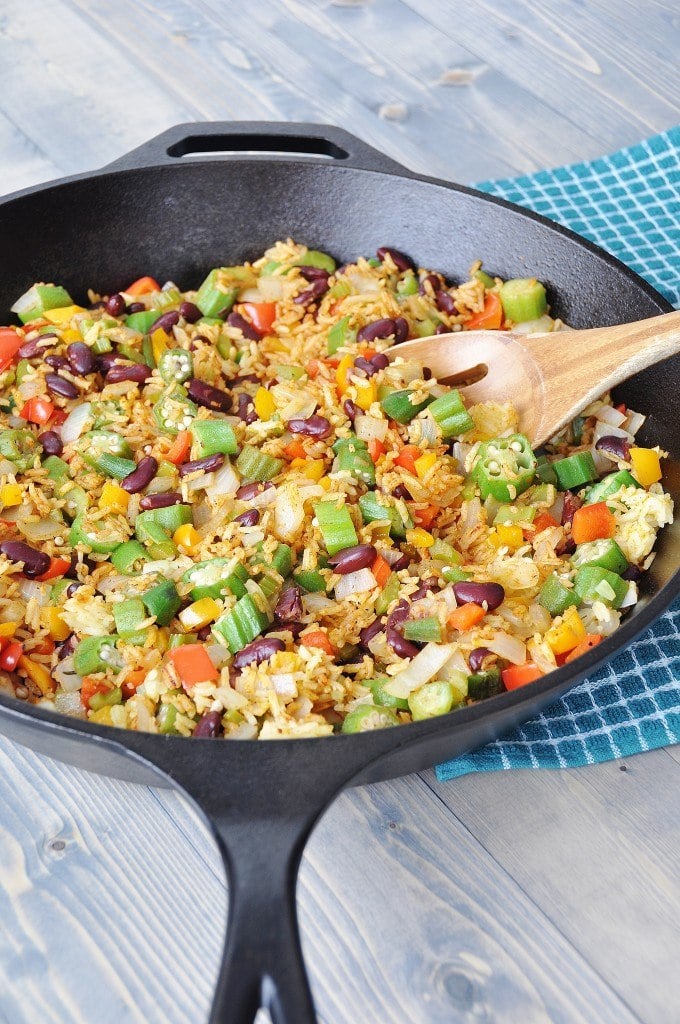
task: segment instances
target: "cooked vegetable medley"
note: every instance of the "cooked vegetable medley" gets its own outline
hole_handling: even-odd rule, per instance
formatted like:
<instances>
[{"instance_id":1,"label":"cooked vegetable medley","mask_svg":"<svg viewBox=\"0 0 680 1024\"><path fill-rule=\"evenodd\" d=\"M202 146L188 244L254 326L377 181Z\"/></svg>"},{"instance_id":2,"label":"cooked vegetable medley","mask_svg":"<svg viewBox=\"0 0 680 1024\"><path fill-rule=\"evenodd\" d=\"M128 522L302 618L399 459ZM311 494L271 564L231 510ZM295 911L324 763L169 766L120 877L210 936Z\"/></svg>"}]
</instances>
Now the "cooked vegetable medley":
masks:
<instances>
[{"instance_id":1,"label":"cooked vegetable medley","mask_svg":"<svg viewBox=\"0 0 680 1024\"><path fill-rule=\"evenodd\" d=\"M306 737L367 730L430 718L531 682L600 643L637 599L637 582L651 562L657 530L672 519L672 502L660 485L663 452L634 444L643 416L603 398L541 452L533 452L509 404L466 405L464 396L434 380L428 368L384 353L409 337L480 328L555 332L564 326L550 317L544 286L534 279L500 280L475 265L467 281L455 284L388 248L339 268L331 256L290 241L277 243L255 262L212 269L196 292L144 276L117 293L78 306L60 284L35 284L12 307L22 326L0 327L0 686L21 699L106 725L184 736L244 738Z\"/></svg>"}]
</instances>

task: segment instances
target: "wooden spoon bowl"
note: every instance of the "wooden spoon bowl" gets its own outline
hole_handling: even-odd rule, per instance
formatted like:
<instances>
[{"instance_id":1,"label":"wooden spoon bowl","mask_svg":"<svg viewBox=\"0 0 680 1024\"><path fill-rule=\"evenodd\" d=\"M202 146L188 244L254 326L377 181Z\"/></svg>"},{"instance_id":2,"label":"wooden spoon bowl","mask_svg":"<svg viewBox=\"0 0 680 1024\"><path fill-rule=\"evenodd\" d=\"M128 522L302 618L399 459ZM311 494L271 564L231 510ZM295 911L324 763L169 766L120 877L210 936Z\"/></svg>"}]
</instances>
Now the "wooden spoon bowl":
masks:
<instances>
[{"instance_id":1,"label":"wooden spoon bowl","mask_svg":"<svg viewBox=\"0 0 680 1024\"><path fill-rule=\"evenodd\" d=\"M509 331L456 332L411 340L394 347L386 354L391 358L414 359L429 367L438 380L464 389L466 404L492 400L512 403L519 415L520 429L535 446L542 444L602 394L647 367L680 352L680 310L634 323L586 330L568 330L545 334L523 335Z\"/></svg>"}]
</instances>

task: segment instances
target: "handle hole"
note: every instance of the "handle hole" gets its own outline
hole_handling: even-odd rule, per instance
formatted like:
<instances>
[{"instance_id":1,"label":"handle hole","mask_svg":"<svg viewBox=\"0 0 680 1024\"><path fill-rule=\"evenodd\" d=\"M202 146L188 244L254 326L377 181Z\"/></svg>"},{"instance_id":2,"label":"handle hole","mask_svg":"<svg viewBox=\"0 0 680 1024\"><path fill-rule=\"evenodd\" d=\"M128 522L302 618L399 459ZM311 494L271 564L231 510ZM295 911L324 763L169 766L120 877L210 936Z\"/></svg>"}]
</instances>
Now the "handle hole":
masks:
<instances>
[{"instance_id":1,"label":"handle hole","mask_svg":"<svg viewBox=\"0 0 680 1024\"><path fill-rule=\"evenodd\" d=\"M208 136L202 135L190 136L175 143L166 149L168 156L177 158L225 155L236 153L247 155L274 155L283 153L307 156L311 155L332 160L348 160L349 154L346 150L329 140L319 137L288 136L244 134L239 136L222 135Z\"/></svg>"}]
</instances>

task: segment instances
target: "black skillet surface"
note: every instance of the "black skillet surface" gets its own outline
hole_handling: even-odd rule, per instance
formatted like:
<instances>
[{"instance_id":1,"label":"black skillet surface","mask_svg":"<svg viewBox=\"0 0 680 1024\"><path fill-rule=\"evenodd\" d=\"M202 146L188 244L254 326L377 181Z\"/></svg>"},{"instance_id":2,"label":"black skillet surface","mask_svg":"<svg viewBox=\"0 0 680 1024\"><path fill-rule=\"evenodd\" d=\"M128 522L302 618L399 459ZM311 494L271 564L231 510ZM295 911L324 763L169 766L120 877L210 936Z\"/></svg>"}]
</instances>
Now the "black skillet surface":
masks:
<instances>
[{"instance_id":1,"label":"black skillet surface","mask_svg":"<svg viewBox=\"0 0 680 1024\"><path fill-rule=\"evenodd\" d=\"M258 257L274 240L290 236L347 261L387 243L410 254L419 263L460 279L477 257L504 278L533 274L548 285L554 312L576 327L621 323L668 311L670 306L647 284L607 254L569 232L516 207L465 188L415 175L340 129L316 125L221 123L175 127L103 170L26 190L0 201L0 317L33 280L57 281L83 300L88 286L112 293L142 273L177 280L183 288L196 287L209 267ZM230 886L230 914L225 952L210 1020L215 1024L250 1024L259 1005L268 1006L275 1024L313 1024L315 1014L301 956L295 909L295 879L304 844L316 820L343 787L412 772L472 749L526 720L627 644L671 603L680 590L679 524L665 530L642 600L618 632L589 654L528 687L433 720L369 734L283 742L193 740L120 731L67 718L0 695L0 732L38 751L86 769L132 781L180 788L201 809L223 855ZM680 501L680 427L676 409L680 357L636 377L617 392L617 398L650 415L641 437L672 452L664 483ZM573 373L587 375L587 367L575 367Z\"/></svg>"}]
</instances>

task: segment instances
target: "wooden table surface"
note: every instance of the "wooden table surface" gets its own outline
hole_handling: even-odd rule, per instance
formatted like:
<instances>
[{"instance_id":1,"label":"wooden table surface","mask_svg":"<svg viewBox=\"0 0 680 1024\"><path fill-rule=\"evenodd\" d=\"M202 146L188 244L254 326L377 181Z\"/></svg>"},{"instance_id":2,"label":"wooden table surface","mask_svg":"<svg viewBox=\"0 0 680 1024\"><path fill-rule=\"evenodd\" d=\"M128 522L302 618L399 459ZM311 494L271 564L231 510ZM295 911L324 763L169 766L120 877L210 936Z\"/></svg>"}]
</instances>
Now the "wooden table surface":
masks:
<instances>
[{"instance_id":1,"label":"wooden table surface","mask_svg":"<svg viewBox=\"0 0 680 1024\"><path fill-rule=\"evenodd\" d=\"M66 173L98 167L178 121L218 119L310 120L340 124L415 170L464 182L509 175L598 155L668 127L678 120L678 20L674 0L540 0L249 0L115 0L4 0L0 9L0 180L2 193ZM679 939L680 754L671 748L581 770L495 773L438 785L432 772L346 793L330 808L311 840L301 871L299 899L303 939L320 1016L325 1024L478 1023L676 1024L680 1020ZM0 1020L4 1024L197 1024L205 1022L222 939L226 897L219 858L199 820L178 796L95 777L50 761L3 740L0 749Z\"/></svg>"}]
</instances>

